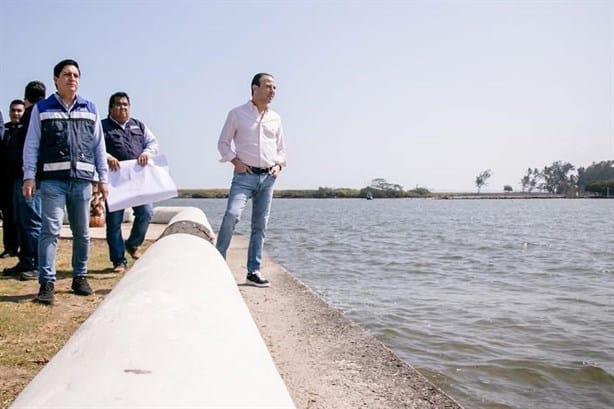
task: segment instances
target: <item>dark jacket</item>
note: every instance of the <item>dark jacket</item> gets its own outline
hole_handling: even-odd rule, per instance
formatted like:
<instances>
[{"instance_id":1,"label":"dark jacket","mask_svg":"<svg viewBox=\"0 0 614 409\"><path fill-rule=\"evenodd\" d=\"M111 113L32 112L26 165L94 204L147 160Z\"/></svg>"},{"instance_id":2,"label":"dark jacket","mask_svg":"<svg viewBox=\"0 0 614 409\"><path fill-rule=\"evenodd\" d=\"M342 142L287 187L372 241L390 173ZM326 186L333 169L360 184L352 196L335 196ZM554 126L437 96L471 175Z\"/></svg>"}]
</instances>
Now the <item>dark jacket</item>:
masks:
<instances>
[{"instance_id":1,"label":"dark jacket","mask_svg":"<svg viewBox=\"0 0 614 409\"><path fill-rule=\"evenodd\" d=\"M14 126L14 130L11 135L6 141L6 162L7 176L9 181L14 182L23 179L23 149L33 106L29 106L25 111L18 124Z\"/></svg>"}]
</instances>

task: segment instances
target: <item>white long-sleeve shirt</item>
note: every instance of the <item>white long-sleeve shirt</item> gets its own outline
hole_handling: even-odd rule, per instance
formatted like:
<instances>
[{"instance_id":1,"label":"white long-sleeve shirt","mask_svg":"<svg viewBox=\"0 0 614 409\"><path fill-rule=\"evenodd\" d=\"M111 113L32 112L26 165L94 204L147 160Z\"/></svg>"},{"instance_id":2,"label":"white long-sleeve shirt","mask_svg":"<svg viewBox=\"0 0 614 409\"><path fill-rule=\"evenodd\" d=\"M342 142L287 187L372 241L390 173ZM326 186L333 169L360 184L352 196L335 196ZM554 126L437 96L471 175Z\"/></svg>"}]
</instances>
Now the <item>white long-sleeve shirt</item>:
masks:
<instances>
[{"instance_id":1,"label":"white long-sleeve shirt","mask_svg":"<svg viewBox=\"0 0 614 409\"><path fill-rule=\"evenodd\" d=\"M286 163L281 117L269 108L262 115L252 102L248 101L247 103L231 110L222 129L218 142L218 149L222 157L219 161L226 162L237 158L243 163L249 166L263 168L268 168L278 164L285 167Z\"/></svg>"}]
</instances>

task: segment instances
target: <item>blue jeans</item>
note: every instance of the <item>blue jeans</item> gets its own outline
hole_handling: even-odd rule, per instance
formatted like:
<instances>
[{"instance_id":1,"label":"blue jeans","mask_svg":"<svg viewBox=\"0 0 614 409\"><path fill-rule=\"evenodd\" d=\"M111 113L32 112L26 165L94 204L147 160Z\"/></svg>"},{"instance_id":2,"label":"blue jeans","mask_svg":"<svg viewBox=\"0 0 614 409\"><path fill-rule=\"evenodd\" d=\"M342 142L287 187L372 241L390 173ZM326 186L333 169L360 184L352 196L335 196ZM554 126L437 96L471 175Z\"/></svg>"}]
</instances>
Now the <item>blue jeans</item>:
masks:
<instances>
[{"instance_id":1,"label":"blue jeans","mask_svg":"<svg viewBox=\"0 0 614 409\"><path fill-rule=\"evenodd\" d=\"M122 235L121 226L124 216L124 210L120 210L113 212L109 212L107 207L106 218L106 237L109 248L110 258L114 265L127 262L125 255L125 248L136 247L140 246L143 242L150 223L153 216L153 206L149 204L133 207L134 220L129 237L124 244Z\"/></svg>"},{"instance_id":2,"label":"blue jeans","mask_svg":"<svg viewBox=\"0 0 614 409\"><path fill-rule=\"evenodd\" d=\"M216 246L221 255L225 258L235 227L239 220L248 200L252 198L252 217L247 260L247 269L249 274L260 270L265 236L271 205L274 185L276 178L265 173L263 174L239 173L235 172L232 181L226 211L219 230Z\"/></svg>"},{"instance_id":3,"label":"blue jeans","mask_svg":"<svg viewBox=\"0 0 614 409\"><path fill-rule=\"evenodd\" d=\"M39 258L39 282L43 284L50 281L55 283L56 277L56 259L57 243L59 238L64 216L64 207L66 207L73 238L72 261L73 277L87 275L87 262L89 254L89 247L90 239L89 232L90 202L92 195L92 184L88 181L71 179L69 180L43 180L40 184L41 206L42 226L40 235L38 252Z\"/></svg>"},{"instance_id":4,"label":"blue jeans","mask_svg":"<svg viewBox=\"0 0 614 409\"><path fill-rule=\"evenodd\" d=\"M42 222L41 217L41 200L40 193L36 191L31 199L26 199L23 195L22 191L23 181L19 180L14 183L13 200L13 205L15 220L19 241L19 265L22 270L34 270L38 268L38 248Z\"/></svg>"}]
</instances>

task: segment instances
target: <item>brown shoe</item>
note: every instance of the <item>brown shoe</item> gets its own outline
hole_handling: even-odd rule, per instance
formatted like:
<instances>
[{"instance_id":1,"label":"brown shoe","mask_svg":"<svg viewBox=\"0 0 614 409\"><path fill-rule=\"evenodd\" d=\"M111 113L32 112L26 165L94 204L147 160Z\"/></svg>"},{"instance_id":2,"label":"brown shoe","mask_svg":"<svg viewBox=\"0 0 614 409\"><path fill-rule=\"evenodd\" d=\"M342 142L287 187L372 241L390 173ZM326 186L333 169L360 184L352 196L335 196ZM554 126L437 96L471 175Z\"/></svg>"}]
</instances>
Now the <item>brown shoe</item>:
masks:
<instances>
[{"instance_id":1,"label":"brown shoe","mask_svg":"<svg viewBox=\"0 0 614 409\"><path fill-rule=\"evenodd\" d=\"M142 255L140 251L139 252L138 247L130 247L126 249L129 255L135 260L139 259Z\"/></svg>"},{"instance_id":2,"label":"brown shoe","mask_svg":"<svg viewBox=\"0 0 614 409\"><path fill-rule=\"evenodd\" d=\"M115 263L114 265L113 272L116 273L124 273L126 270L126 263L124 262L120 262L122 263Z\"/></svg>"}]
</instances>

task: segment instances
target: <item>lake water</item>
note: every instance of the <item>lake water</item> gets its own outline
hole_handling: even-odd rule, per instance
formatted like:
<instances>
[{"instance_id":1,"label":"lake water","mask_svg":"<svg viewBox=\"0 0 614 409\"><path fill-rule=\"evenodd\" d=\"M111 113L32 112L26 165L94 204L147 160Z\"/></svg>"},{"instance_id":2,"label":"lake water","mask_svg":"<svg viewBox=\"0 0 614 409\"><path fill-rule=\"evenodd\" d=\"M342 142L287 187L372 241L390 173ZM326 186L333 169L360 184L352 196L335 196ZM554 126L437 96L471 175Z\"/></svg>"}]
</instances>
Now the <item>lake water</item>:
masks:
<instances>
[{"instance_id":1,"label":"lake water","mask_svg":"<svg viewBox=\"0 0 614 409\"><path fill-rule=\"evenodd\" d=\"M410 199L368 200L352 199L274 199L265 250L293 274L367 330L467 408L614 408L614 200L444 200ZM216 199L174 199L164 204L176 206L190 205L203 209L217 231L227 201ZM247 209L237 231L248 232L250 213Z\"/></svg>"}]
</instances>

